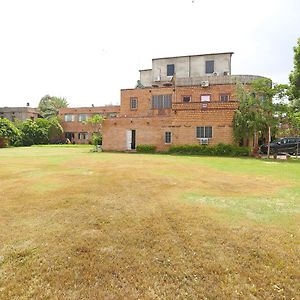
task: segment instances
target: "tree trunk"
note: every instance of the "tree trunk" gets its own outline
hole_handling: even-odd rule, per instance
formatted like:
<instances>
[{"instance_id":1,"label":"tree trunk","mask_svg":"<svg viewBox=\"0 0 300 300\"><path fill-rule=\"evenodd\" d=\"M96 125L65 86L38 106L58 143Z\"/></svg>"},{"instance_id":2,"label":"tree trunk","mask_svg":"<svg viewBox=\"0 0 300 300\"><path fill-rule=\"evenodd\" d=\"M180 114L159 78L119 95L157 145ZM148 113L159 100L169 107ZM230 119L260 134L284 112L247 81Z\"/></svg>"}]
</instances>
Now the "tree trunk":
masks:
<instances>
[{"instance_id":1,"label":"tree trunk","mask_svg":"<svg viewBox=\"0 0 300 300\"><path fill-rule=\"evenodd\" d=\"M268 143L267 156L268 160L270 156L270 148L271 134L271 129L269 125L268 127Z\"/></svg>"}]
</instances>

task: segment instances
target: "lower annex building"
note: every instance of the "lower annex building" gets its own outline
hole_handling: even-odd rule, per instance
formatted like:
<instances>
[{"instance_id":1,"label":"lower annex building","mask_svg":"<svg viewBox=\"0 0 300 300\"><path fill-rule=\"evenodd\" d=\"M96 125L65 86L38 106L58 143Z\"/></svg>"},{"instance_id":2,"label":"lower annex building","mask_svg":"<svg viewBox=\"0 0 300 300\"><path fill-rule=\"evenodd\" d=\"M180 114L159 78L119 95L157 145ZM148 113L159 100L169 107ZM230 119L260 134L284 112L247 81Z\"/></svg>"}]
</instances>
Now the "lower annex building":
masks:
<instances>
[{"instance_id":1,"label":"lower annex building","mask_svg":"<svg viewBox=\"0 0 300 300\"><path fill-rule=\"evenodd\" d=\"M232 52L163 58L152 59L152 69L140 70L140 79L135 89L121 89L121 105L95 108L68 108L60 110L60 115L63 120L62 125L66 133L66 137L70 138L79 143L87 143L93 131L82 123L83 119L94 113L100 113L106 116L102 126L103 140L102 149L107 150L125 151L135 150L138 144L150 144L156 146L157 150L162 151L167 150L171 145L202 144L214 145L220 143L233 144L233 130L232 125L234 113L240 102L235 97L236 83L248 84L262 76L246 75L231 75L231 64Z\"/></svg>"}]
</instances>

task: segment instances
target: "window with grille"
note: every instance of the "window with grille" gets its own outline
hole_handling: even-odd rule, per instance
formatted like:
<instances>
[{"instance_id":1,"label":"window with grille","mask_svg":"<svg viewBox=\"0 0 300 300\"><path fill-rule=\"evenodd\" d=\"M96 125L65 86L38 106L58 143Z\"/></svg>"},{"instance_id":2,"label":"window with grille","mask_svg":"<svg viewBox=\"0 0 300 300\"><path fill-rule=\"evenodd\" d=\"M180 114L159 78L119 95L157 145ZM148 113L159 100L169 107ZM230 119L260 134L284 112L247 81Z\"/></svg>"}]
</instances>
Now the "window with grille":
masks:
<instances>
[{"instance_id":1,"label":"window with grille","mask_svg":"<svg viewBox=\"0 0 300 300\"><path fill-rule=\"evenodd\" d=\"M88 133L86 132L82 132L78 133L78 139L80 140L84 140L88 139Z\"/></svg>"},{"instance_id":2,"label":"window with grille","mask_svg":"<svg viewBox=\"0 0 300 300\"><path fill-rule=\"evenodd\" d=\"M154 109L158 109L171 108L172 104L172 95L156 95L152 96L152 108Z\"/></svg>"},{"instance_id":3,"label":"window with grille","mask_svg":"<svg viewBox=\"0 0 300 300\"><path fill-rule=\"evenodd\" d=\"M229 95L227 94L220 94L220 101L223 102L228 102L229 100Z\"/></svg>"},{"instance_id":4,"label":"window with grille","mask_svg":"<svg viewBox=\"0 0 300 300\"><path fill-rule=\"evenodd\" d=\"M132 110L136 110L137 108L138 103L136 102L138 101L137 98L130 98L130 109Z\"/></svg>"},{"instance_id":5,"label":"window with grille","mask_svg":"<svg viewBox=\"0 0 300 300\"><path fill-rule=\"evenodd\" d=\"M88 115L86 114L79 114L78 119L80 122L86 121L88 119Z\"/></svg>"},{"instance_id":6,"label":"window with grille","mask_svg":"<svg viewBox=\"0 0 300 300\"><path fill-rule=\"evenodd\" d=\"M71 122L75 121L75 115L68 114L67 113L64 117L65 122Z\"/></svg>"},{"instance_id":7,"label":"window with grille","mask_svg":"<svg viewBox=\"0 0 300 300\"><path fill-rule=\"evenodd\" d=\"M212 138L212 127L210 126L202 126L200 127L196 127L196 137L199 138Z\"/></svg>"},{"instance_id":8,"label":"window with grille","mask_svg":"<svg viewBox=\"0 0 300 300\"><path fill-rule=\"evenodd\" d=\"M165 132L165 142L166 144L170 144L172 141L172 133L170 132Z\"/></svg>"}]
</instances>

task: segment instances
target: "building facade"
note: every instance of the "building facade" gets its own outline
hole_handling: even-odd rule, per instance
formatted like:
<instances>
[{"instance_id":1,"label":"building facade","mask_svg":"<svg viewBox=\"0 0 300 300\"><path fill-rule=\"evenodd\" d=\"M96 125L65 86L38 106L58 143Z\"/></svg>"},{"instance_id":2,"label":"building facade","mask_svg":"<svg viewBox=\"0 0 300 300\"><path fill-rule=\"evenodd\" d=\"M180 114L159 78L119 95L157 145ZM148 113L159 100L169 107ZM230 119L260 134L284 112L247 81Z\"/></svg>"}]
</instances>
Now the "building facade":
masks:
<instances>
[{"instance_id":1,"label":"building facade","mask_svg":"<svg viewBox=\"0 0 300 300\"><path fill-rule=\"evenodd\" d=\"M88 119L95 115L100 115L104 117L108 120L116 118L118 115L120 110L120 106L116 106L108 105L109 106L91 107L65 108L61 108L59 111L59 116L60 122L64 130L64 140L68 139L72 142L78 144L87 144L91 142L93 132L94 133L98 133L99 128L88 123L87 122ZM102 130L102 128L99 129Z\"/></svg>"},{"instance_id":2,"label":"building facade","mask_svg":"<svg viewBox=\"0 0 300 300\"><path fill-rule=\"evenodd\" d=\"M37 108L32 108L28 106L24 107L0 107L0 118L6 118L13 122L15 122L17 120L24 121L28 119L35 120L35 119L40 117L39 113Z\"/></svg>"},{"instance_id":3,"label":"building facade","mask_svg":"<svg viewBox=\"0 0 300 300\"><path fill-rule=\"evenodd\" d=\"M134 150L138 144L150 144L155 146L158 151L166 151L171 145L200 144L214 145L220 143L233 144L233 130L232 126L234 113L239 104L235 96L236 83L248 84L261 77L252 75L231 75L231 62L232 52L225 53L152 59L152 69L140 70L140 79L138 88L121 90L121 98L120 111L117 118L105 120L103 124L103 150L115 150L119 151Z\"/></svg>"}]
</instances>

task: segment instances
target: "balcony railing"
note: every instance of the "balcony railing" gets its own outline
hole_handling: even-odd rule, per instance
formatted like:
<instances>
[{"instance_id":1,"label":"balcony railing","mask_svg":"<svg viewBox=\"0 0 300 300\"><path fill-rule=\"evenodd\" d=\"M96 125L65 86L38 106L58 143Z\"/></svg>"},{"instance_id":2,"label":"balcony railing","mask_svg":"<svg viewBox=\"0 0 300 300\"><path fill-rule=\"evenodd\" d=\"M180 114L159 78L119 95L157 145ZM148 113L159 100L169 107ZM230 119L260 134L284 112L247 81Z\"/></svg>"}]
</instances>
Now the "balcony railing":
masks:
<instances>
[{"instance_id":1,"label":"balcony railing","mask_svg":"<svg viewBox=\"0 0 300 300\"><path fill-rule=\"evenodd\" d=\"M199 102L201 101L195 102L173 102L172 105L172 109L175 110L233 110L237 108L238 106L238 101L236 100L229 100L231 101L223 102L219 101L215 101Z\"/></svg>"}]
</instances>

